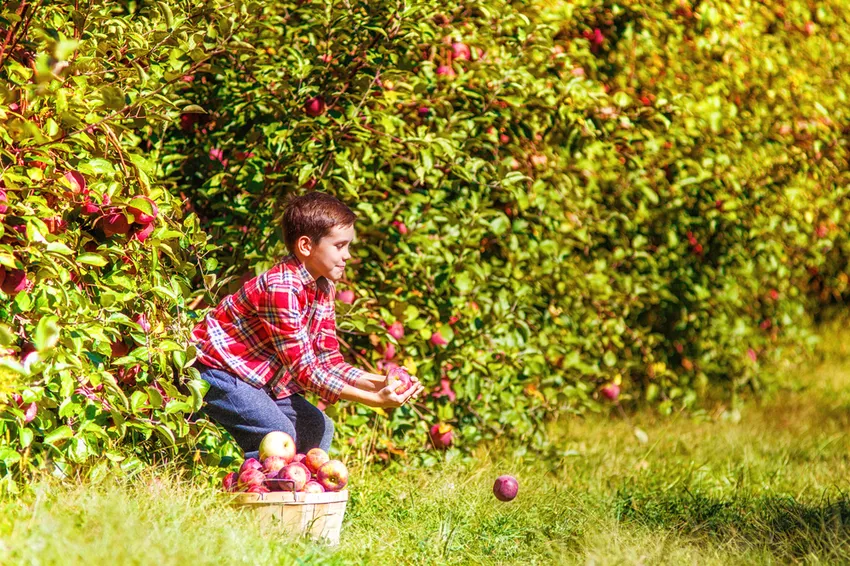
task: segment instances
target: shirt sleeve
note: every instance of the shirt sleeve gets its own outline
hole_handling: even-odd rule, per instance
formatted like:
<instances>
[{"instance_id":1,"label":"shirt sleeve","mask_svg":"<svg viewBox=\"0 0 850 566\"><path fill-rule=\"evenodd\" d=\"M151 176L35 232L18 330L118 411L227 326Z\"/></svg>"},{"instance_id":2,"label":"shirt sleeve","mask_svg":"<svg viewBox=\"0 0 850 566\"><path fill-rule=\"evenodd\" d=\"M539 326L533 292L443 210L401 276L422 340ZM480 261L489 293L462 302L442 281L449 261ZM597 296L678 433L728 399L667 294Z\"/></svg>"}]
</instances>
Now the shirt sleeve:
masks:
<instances>
[{"instance_id":1,"label":"shirt sleeve","mask_svg":"<svg viewBox=\"0 0 850 566\"><path fill-rule=\"evenodd\" d=\"M335 403L346 383L326 367L318 358L309 337L308 321L303 318L299 308L298 295L293 286L278 282L270 282L267 292L261 294L258 304L257 313L263 325L268 333L283 364L296 381L306 389L315 392L328 403Z\"/></svg>"},{"instance_id":2,"label":"shirt sleeve","mask_svg":"<svg viewBox=\"0 0 850 566\"><path fill-rule=\"evenodd\" d=\"M328 313L323 319L320 324L319 337L317 343L317 353L319 361L333 375L349 384L353 384L359 378L364 376L366 372L351 365L346 362L340 352L338 339L336 333L334 298L335 292L331 292L330 297L330 304L328 308Z\"/></svg>"}]
</instances>

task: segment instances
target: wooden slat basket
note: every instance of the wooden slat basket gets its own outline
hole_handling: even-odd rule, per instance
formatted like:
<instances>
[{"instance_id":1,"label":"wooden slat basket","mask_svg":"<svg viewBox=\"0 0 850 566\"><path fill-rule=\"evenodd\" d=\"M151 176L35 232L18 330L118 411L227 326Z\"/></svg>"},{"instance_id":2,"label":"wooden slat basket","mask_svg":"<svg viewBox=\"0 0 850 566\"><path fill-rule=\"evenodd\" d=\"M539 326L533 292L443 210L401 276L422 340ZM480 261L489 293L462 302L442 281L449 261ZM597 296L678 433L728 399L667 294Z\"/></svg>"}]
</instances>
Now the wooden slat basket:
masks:
<instances>
[{"instance_id":1,"label":"wooden slat basket","mask_svg":"<svg viewBox=\"0 0 850 566\"><path fill-rule=\"evenodd\" d=\"M249 509L257 516L259 522L264 525L278 525L284 530L292 534L306 534L331 546L339 545L341 529L348 498L348 489L337 492L311 493L284 491L274 491L267 493L240 493L235 496L234 505Z\"/></svg>"}]
</instances>

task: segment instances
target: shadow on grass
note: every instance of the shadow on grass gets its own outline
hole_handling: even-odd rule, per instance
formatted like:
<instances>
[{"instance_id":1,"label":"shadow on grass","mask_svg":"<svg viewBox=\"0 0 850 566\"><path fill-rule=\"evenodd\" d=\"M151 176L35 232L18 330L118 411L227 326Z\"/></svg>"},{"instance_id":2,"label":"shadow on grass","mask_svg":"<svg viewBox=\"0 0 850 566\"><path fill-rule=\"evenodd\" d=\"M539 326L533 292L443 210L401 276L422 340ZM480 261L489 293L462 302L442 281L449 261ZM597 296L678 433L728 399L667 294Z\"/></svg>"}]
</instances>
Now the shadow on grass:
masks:
<instances>
[{"instance_id":1,"label":"shadow on grass","mask_svg":"<svg viewBox=\"0 0 850 566\"><path fill-rule=\"evenodd\" d=\"M620 490L617 495L616 510L618 521L635 522L650 528L661 528L673 530L697 543L702 542L730 547L742 551L752 550L769 552L782 562L816 557L822 560L846 560L850 553L850 496L842 494L833 498L825 496L819 504L803 504L791 497L768 496L752 497L741 496L726 500L687 491L650 494Z\"/></svg>"}]
</instances>

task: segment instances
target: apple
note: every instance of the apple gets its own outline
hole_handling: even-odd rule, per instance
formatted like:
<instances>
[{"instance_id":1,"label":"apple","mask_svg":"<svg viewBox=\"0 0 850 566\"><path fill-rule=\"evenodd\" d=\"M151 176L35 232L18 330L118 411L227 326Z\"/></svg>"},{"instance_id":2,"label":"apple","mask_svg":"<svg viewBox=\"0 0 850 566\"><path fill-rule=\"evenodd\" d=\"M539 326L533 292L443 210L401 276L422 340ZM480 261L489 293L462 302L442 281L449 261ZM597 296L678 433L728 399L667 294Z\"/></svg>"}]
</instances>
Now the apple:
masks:
<instances>
[{"instance_id":1,"label":"apple","mask_svg":"<svg viewBox=\"0 0 850 566\"><path fill-rule=\"evenodd\" d=\"M493 487L494 496L501 501L511 501L517 496L518 490L518 482L513 476L507 475L502 475L497 478Z\"/></svg>"},{"instance_id":2,"label":"apple","mask_svg":"<svg viewBox=\"0 0 850 566\"><path fill-rule=\"evenodd\" d=\"M262 465L257 459L253 458L247 458L243 463L239 471L240 474L245 471L249 469L261 470Z\"/></svg>"},{"instance_id":3,"label":"apple","mask_svg":"<svg viewBox=\"0 0 850 566\"><path fill-rule=\"evenodd\" d=\"M96 214L100 211L100 206L95 203L87 196L85 200L81 210L83 214L87 215L91 215Z\"/></svg>"},{"instance_id":4,"label":"apple","mask_svg":"<svg viewBox=\"0 0 850 566\"><path fill-rule=\"evenodd\" d=\"M304 485L303 491L307 493L324 493L325 491L324 487L318 482L314 480L310 480Z\"/></svg>"},{"instance_id":5,"label":"apple","mask_svg":"<svg viewBox=\"0 0 850 566\"><path fill-rule=\"evenodd\" d=\"M60 216L54 216L45 219L44 221L49 233L54 235L62 233L66 231L67 227L67 222Z\"/></svg>"},{"instance_id":6,"label":"apple","mask_svg":"<svg viewBox=\"0 0 850 566\"><path fill-rule=\"evenodd\" d=\"M268 476L277 474L282 468L288 464L285 458L281 456L269 456L262 460L262 468L265 473Z\"/></svg>"},{"instance_id":7,"label":"apple","mask_svg":"<svg viewBox=\"0 0 850 566\"><path fill-rule=\"evenodd\" d=\"M616 401L620 393L620 387L614 383L610 383L602 387L601 392L604 397L611 401Z\"/></svg>"},{"instance_id":8,"label":"apple","mask_svg":"<svg viewBox=\"0 0 850 566\"><path fill-rule=\"evenodd\" d=\"M247 469L238 475L238 485L240 489L246 490L252 486L262 486L265 479L265 475L260 469Z\"/></svg>"},{"instance_id":9,"label":"apple","mask_svg":"<svg viewBox=\"0 0 850 566\"><path fill-rule=\"evenodd\" d=\"M4 214L8 211L8 206L4 203L8 202L5 190L1 189L0 190L0 214Z\"/></svg>"},{"instance_id":10,"label":"apple","mask_svg":"<svg viewBox=\"0 0 850 566\"><path fill-rule=\"evenodd\" d=\"M224 477L222 482L222 486L225 491L231 492L236 490L237 486L238 476L236 472L230 472Z\"/></svg>"},{"instance_id":11,"label":"apple","mask_svg":"<svg viewBox=\"0 0 850 566\"><path fill-rule=\"evenodd\" d=\"M313 448L307 452L306 456L303 462L312 474L317 473L318 469L325 463L329 461L329 456L322 448Z\"/></svg>"},{"instance_id":12,"label":"apple","mask_svg":"<svg viewBox=\"0 0 850 566\"><path fill-rule=\"evenodd\" d=\"M292 461L295 462L303 462L306 457L306 455L304 454L299 454L301 453L297 454L296 454Z\"/></svg>"},{"instance_id":13,"label":"apple","mask_svg":"<svg viewBox=\"0 0 850 566\"><path fill-rule=\"evenodd\" d=\"M456 74L454 70L451 66L447 65L439 65L435 73L439 76L444 76L450 78L455 76Z\"/></svg>"},{"instance_id":14,"label":"apple","mask_svg":"<svg viewBox=\"0 0 850 566\"><path fill-rule=\"evenodd\" d=\"M312 117L316 117L324 113L325 109L325 103L322 97L318 96L309 99L305 102L304 106L304 110L306 114Z\"/></svg>"},{"instance_id":15,"label":"apple","mask_svg":"<svg viewBox=\"0 0 850 566\"><path fill-rule=\"evenodd\" d=\"M131 238L136 240L140 242L144 242L152 233L154 229L154 223L149 223L134 232Z\"/></svg>"},{"instance_id":16,"label":"apple","mask_svg":"<svg viewBox=\"0 0 850 566\"><path fill-rule=\"evenodd\" d=\"M295 442L291 436L282 431L272 431L264 436L259 447L259 456L261 461L270 456L280 456L284 458L287 463L291 463L296 453Z\"/></svg>"},{"instance_id":17,"label":"apple","mask_svg":"<svg viewBox=\"0 0 850 566\"><path fill-rule=\"evenodd\" d=\"M310 471L304 463L292 462L287 465L279 472L277 478L285 480L290 480L294 482L294 487L295 491L302 491L307 482L309 481L311 476Z\"/></svg>"},{"instance_id":18,"label":"apple","mask_svg":"<svg viewBox=\"0 0 850 566\"><path fill-rule=\"evenodd\" d=\"M14 269L6 272L0 287L1 290L8 295L12 296L16 295L25 289L28 282L25 271L21 269Z\"/></svg>"},{"instance_id":19,"label":"apple","mask_svg":"<svg viewBox=\"0 0 850 566\"><path fill-rule=\"evenodd\" d=\"M345 465L339 460L329 460L318 469L316 475L316 479L326 491L340 491L345 487L348 481L348 471Z\"/></svg>"},{"instance_id":20,"label":"apple","mask_svg":"<svg viewBox=\"0 0 850 566\"><path fill-rule=\"evenodd\" d=\"M351 290L344 290L339 292L337 296L339 301L345 304L353 304L355 297L355 293Z\"/></svg>"},{"instance_id":21,"label":"apple","mask_svg":"<svg viewBox=\"0 0 850 566\"><path fill-rule=\"evenodd\" d=\"M111 343L111 356L114 358L119 358L128 355L130 350L126 343L122 340L117 340Z\"/></svg>"},{"instance_id":22,"label":"apple","mask_svg":"<svg viewBox=\"0 0 850 566\"><path fill-rule=\"evenodd\" d=\"M428 116L430 114L430 110L431 109L426 106L422 106L418 108L418 115L422 117Z\"/></svg>"},{"instance_id":23,"label":"apple","mask_svg":"<svg viewBox=\"0 0 850 566\"><path fill-rule=\"evenodd\" d=\"M444 346L448 344L448 342L443 335L439 332L434 332L431 336L430 341L433 345L438 346Z\"/></svg>"},{"instance_id":24,"label":"apple","mask_svg":"<svg viewBox=\"0 0 850 566\"><path fill-rule=\"evenodd\" d=\"M430 430L430 438L435 448L440 449L445 449L449 447L453 440L453 430L451 426L445 423L440 423L432 426Z\"/></svg>"},{"instance_id":25,"label":"apple","mask_svg":"<svg viewBox=\"0 0 850 566\"><path fill-rule=\"evenodd\" d=\"M134 221L139 224L149 224L155 221L158 214L158 208L154 201L146 196L140 195L133 198L127 208L127 211L134 216ZM144 201L146 201L151 209L150 215L138 206L144 206ZM140 202L133 202L135 201L142 201Z\"/></svg>"},{"instance_id":26,"label":"apple","mask_svg":"<svg viewBox=\"0 0 850 566\"><path fill-rule=\"evenodd\" d=\"M129 231L130 226L125 215L120 212L110 212L102 219L102 228L104 233L107 237L111 237L115 235L124 235Z\"/></svg>"},{"instance_id":27,"label":"apple","mask_svg":"<svg viewBox=\"0 0 850 566\"><path fill-rule=\"evenodd\" d=\"M395 321L388 329L388 333L397 340L401 340L404 335L404 327L400 321Z\"/></svg>"},{"instance_id":28,"label":"apple","mask_svg":"<svg viewBox=\"0 0 850 566\"><path fill-rule=\"evenodd\" d=\"M401 394L407 391L412 385L412 381L411 377L405 368L400 366L398 366L393 368L388 372L387 381L388 386L393 387L396 394Z\"/></svg>"},{"instance_id":29,"label":"apple","mask_svg":"<svg viewBox=\"0 0 850 566\"><path fill-rule=\"evenodd\" d=\"M453 54L453 58L459 60L467 60L471 59L471 51L469 47L465 44L460 42L453 42L451 46Z\"/></svg>"},{"instance_id":30,"label":"apple","mask_svg":"<svg viewBox=\"0 0 850 566\"><path fill-rule=\"evenodd\" d=\"M70 184L74 193L77 194L81 194L85 195L89 193L85 178L78 171L67 171L64 176Z\"/></svg>"},{"instance_id":31,"label":"apple","mask_svg":"<svg viewBox=\"0 0 850 566\"><path fill-rule=\"evenodd\" d=\"M139 325L143 331L147 334L152 329L146 315L142 313L137 315L133 319L135 323Z\"/></svg>"},{"instance_id":32,"label":"apple","mask_svg":"<svg viewBox=\"0 0 850 566\"><path fill-rule=\"evenodd\" d=\"M246 490L246 492L251 493L268 493L270 492L269 488L262 484L254 484L249 486Z\"/></svg>"}]
</instances>

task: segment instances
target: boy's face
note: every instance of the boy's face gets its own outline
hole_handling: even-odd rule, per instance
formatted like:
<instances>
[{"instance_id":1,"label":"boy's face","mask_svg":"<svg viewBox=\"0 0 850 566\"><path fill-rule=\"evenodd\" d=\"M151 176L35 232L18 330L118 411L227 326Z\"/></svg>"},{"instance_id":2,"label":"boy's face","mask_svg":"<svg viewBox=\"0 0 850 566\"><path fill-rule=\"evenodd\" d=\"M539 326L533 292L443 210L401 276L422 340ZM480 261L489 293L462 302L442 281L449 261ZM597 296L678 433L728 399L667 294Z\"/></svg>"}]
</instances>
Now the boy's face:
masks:
<instances>
[{"instance_id":1,"label":"boy's face","mask_svg":"<svg viewBox=\"0 0 850 566\"><path fill-rule=\"evenodd\" d=\"M349 252L349 246L355 235L354 225L345 227L336 226L331 229L330 233L321 239L317 244L313 244L307 237L302 237L297 246L301 254L301 259L312 276L316 279L322 276L333 282L339 281L343 277L346 263L351 256Z\"/></svg>"}]
</instances>

